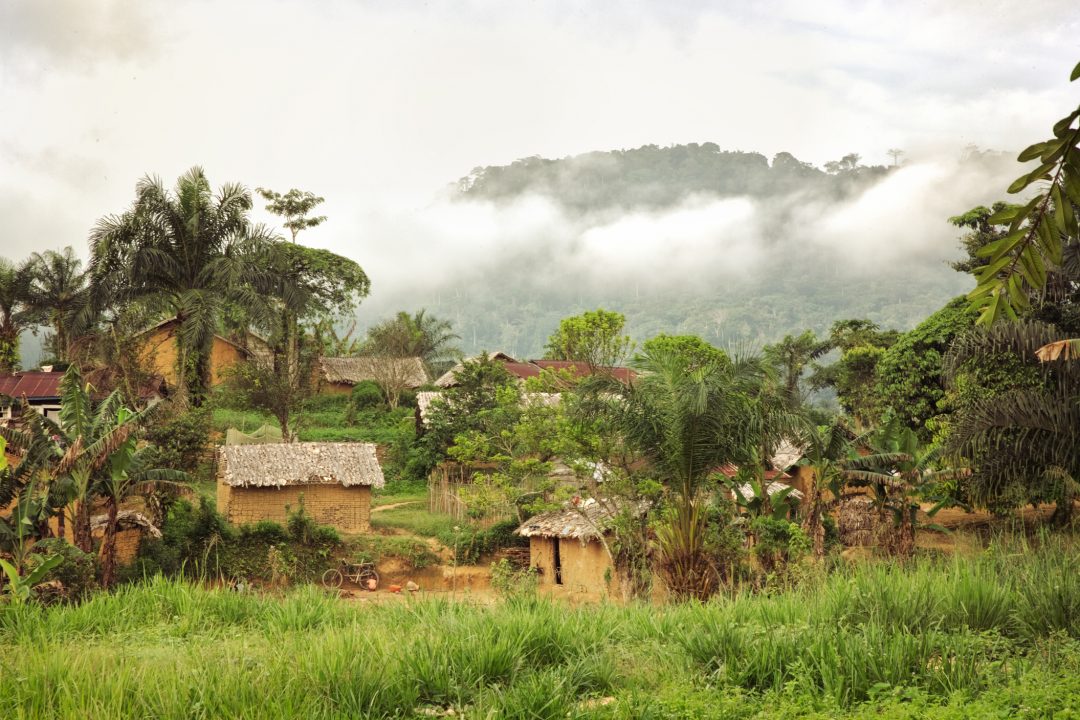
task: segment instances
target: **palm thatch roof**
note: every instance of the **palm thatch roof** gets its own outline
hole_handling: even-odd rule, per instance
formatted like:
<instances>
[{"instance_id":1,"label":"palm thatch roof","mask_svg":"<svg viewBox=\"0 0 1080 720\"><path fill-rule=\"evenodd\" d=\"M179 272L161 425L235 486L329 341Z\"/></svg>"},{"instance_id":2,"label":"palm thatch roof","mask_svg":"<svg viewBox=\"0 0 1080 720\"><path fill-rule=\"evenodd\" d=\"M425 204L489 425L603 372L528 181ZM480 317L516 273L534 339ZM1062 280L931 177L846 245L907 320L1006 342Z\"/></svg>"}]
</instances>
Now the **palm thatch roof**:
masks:
<instances>
[{"instance_id":1,"label":"palm thatch roof","mask_svg":"<svg viewBox=\"0 0 1080 720\"><path fill-rule=\"evenodd\" d=\"M120 510L117 515L118 529L141 529L146 531L150 536L160 539L162 535L161 531L144 515L138 512L130 510ZM102 514L91 517L90 526L92 531L104 530L108 523L108 515Z\"/></svg>"},{"instance_id":2,"label":"palm thatch roof","mask_svg":"<svg viewBox=\"0 0 1080 720\"><path fill-rule=\"evenodd\" d=\"M422 424L427 425L429 420L430 415L433 402L438 398L442 397L442 393L438 391L421 391L417 393L417 406Z\"/></svg>"},{"instance_id":3,"label":"palm thatch roof","mask_svg":"<svg viewBox=\"0 0 1080 720\"><path fill-rule=\"evenodd\" d=\"M465 359L461 362L457 364L434 381L435 386L444 388L451 387L457 383L456 377L457 373L461 371L466 363L479 361L483 356L477 355ZM500 351L486 353L490 359L511 363L517 363L518 361L510 355Z\"/></svg>"},{"instance_id":4,"label":"palm thatch roof","mask_svg":"<svg viewBox=\"0 0 1080 720\"><path fill-rule=\"evenodd\" d=\"M622 505L614 501L600 501L591 498L569 503L562 509L539 514L527 520L515 532L524 537L571 538L584 542L598 538L609 529L615 517L621 509ZM635 514L642 514L647 508L645 504L639 504L632 509Z\"/></svg>"},{"instance_id":5,"label":"palm thatch roof","mask_svg":"<svg viewBox=\"0 0 1080 720\"><path fill-rule=\"evenodd\" d=\"M227 429L226 434L225 445L243 445L273 443L279 443L283 442L283 436L280 428L268 424L264 424L251 433L245 433L236 428L232 427Z\"/></svg>"},{"instance_id":6,"label":"palm thatch roof","mask_svg":"<svg viewBox=\"0 0 1080 720\"><path fill-rule=\"evenodd\" d=\"M277 487L319 484L340 484L346 487L359 486L383 487L384 477L376 455L376 446L371 443L346 443L306 442L286 444L263 444L223 446L220 450L221 480L227 485L234 487Z\"/></svg>"},{"instance_id":7,"label":"palm thatch roof","mask_svg":"<svg viewBox=\"0 0 1080 720\"><path fill-rule=\"evenodd\" d=\"M783 439L774 451L770 460L771 466L775 469L785 471L789 468L797 463L804 455L806 447L798 445L789 439Z\"/></svg>"},{"instance_id":8,"label":"palm thatch roof","mask_svg":"<svg viewBox=\"0 0 1080 720\"><path fill-rule=\"evenodd\" d=\"M376 381L391 376L402 379L405 387L416 388L427 384L429 379L422 359L418 357L399 358L364 356L362 357L325 357L320 359L320 367L323 380L329 383L354 385L367 380Z\"/></svg>"},{"instance_id":9,"label":"palm thatch roof","mask_svg":"<svg viewBox=\"0 0 1080 720\"><path fill-rule=\"evenodd\" d=\"M768 484L766 491L770 497L782 491L791 487L786 483L778 481L773 481ZM751 499L755 497L755 493L752 485L748 483L739 486L739 491L744 498ZM797 489L792 489L788 497L798 500L802 500L804 496L802 492Z\"/></svg>"}]
</instances>

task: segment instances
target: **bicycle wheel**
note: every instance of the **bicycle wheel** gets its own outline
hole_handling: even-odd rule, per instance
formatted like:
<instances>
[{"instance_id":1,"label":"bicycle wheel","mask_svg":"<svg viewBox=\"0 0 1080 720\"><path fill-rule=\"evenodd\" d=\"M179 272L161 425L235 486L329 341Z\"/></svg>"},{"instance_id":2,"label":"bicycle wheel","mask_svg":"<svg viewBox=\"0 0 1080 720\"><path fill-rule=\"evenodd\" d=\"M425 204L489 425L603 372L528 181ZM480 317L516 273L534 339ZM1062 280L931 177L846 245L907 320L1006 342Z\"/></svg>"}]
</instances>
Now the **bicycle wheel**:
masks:
<instances>
[{"instance_id":1,"label":"bicycle wheel","mask_svg":"<svg viewBox=\"0 0 1080 720\"><path fill-rule=\"evenodd\" d=\"M343 576L340 570L336 569L329 569L322 575L322 581L324 585L336 588L341 588L343 581Z\"/></svg>"},{"instance_id":2,"label":"bicycle wheel","mask_svg":"<svg viewBox=\"0 0 1080 720\"><path fill-rule=\"evenodd\" d=\"M357 584L364 588L364 589L371 590L377 589L380 579L378 574L374 569L370 569L363 572L358 578ZM374 580L375 588L369 587L368 583L370 580Z\"/></svg>"}]
</instances>

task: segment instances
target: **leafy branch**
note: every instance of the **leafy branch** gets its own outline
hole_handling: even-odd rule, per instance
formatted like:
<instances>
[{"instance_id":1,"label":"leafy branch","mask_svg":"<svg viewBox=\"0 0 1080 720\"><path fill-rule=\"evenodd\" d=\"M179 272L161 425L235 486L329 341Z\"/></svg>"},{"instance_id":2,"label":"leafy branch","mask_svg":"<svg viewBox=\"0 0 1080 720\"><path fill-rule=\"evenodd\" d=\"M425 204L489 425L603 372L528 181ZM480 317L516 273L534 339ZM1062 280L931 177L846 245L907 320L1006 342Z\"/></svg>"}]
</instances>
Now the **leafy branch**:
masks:
<instances>
[{"instance_id":1,"label":"leafy branch","mask_svg":"<svg viewBox=\"0 0 1080 720\"><path fill-rule=\"evenodd\" d=\"M1025 204L1003 208L989 219L990 224L1009 224L1009 229L1005 236L986 245L976 253L988 262L976 270L977 286L968 296L973 308L980 310L978 324L988 326L1003 316L1015 321L1019 313L1030 308L1029 293L1041 291L1047 283L1047 268L1060 265L1062 261L1062 238L1076 238L1079 234L1075 206L1080 207L1080 126L1073 127L1080 115L1080 106L1053 126L1053 138L1032 145L1019 154L1018 161L1026 163L1037 159L1041 162L1037 168L1014 181L1007 190L1012 194L1022 192L1036 182L1046 182L1045 187ZM1080 63L1070 75L1070 82L1080 78Z\"/></svg>"}]
</instances>

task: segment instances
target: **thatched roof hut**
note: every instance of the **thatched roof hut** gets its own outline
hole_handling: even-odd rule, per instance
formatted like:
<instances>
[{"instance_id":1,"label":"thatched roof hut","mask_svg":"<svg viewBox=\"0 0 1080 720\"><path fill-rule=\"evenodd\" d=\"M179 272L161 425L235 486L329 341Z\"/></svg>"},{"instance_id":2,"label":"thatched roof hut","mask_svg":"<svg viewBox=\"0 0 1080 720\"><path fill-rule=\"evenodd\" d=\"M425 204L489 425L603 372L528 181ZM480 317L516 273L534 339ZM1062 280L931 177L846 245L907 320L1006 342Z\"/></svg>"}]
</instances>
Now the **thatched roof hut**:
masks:
<instances>
[{"instance_id":1,"label":"thatched roof hut","mask_svg":"<svg viewBox=\"0 0 1080 720\"><path fill-rule=\"evenodd\" d=\"M324 357L320 359L320 368L322 380L326 383L352 385L369 380L377 382L388 377L400 379L403 387L416 388L427 384L429 379L422 359L418 357L399 358L363 356L365 357Z\"/></svg>"},{"instance_id":2,"label":"thatched roof hut","mask_svg":"<svg viewBox=\"0 0 1080 720\"><path fill-rule=\"evenodd\" d=\"M370 443L342 443L304 442L306 443L234 445L221 447L221 482L233 488L280 487L302 485L337 484L344 487L365 486L380 488L384 485L384 477L376 455L375 445Z\"/></svg>"},{"instance_id":3,"label":"thatched roof hut","mask_svg":"<svg viewBox=\"0 0 1080 720\"><path fill-rule=\"evenodd\" d=\"M562 538L576 539L584 542L592 539L596 539L609 528L620 508L618 504L612 501L600 501L590 498L575 504L571 504L564 508L539 514L527 520L515 532L523 537ZM642 504L634 510L639 513L644 512L645 508Z\"/></svg>"},{"instance_id":4,"label":"thatched roof hut","mask_svg":"<svg viewBox=\"0 0 1080 720\"><path fill-rule=\"evenodd\" d=\"M239 524L268 520L280 523L288 522L289 513L302 505L315 521L350 533L367 532L370 528L371 490L384 486L384 478L376 454L376 445L368 443L327 443L310 442L289 444L275 443L225 446L221 448L218 472L217 509L232 522Z\"/></svg>"}]
</instances>

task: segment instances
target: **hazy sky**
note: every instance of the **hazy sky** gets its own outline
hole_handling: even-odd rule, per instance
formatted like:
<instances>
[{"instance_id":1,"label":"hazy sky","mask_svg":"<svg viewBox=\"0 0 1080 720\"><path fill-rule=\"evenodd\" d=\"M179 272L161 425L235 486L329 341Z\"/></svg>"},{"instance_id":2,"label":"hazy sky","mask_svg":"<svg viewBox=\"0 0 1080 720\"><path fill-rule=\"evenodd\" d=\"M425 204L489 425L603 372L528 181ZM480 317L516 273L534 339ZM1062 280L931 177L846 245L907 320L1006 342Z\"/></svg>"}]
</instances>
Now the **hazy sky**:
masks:
<instances>
[{"instance_id":1,"label":"hazy sky","mask_svg":"<svg viewBox=\"0 0 1080 720\"><path fill-rule=\"evenodd\" d=\"M284 190L296 186L325 196L330 223L306 235L306 242L347 254L368 267L379 290L379 268L422 261L435 244L468 243L472 230L445 231L461 219L433 206L441 189L476 166L505 163L529 155L555 156L648 144L713 141L728 150L788 151L817 165L852 151L884 164L888 147L905 148L913 161L955 156L965 144L1012 150L1044 137L1051 123L1076 104L1080 89L1066 80L1080 53L1080 3L1071 0L852 3L834 2L723 3L661 2L380 2L0 0L0 253L13 258L70 244L84 254L86 233L100 215L125 209L141 174L157 173L170 183L191 165L202 164L215 185L232 180ZM500 221L483 217L481 235L498 239ZM675 221L694 225L698 218L682 214ZM636 228L652 221L630 218Z\"/></svg>"}]
</instances>

